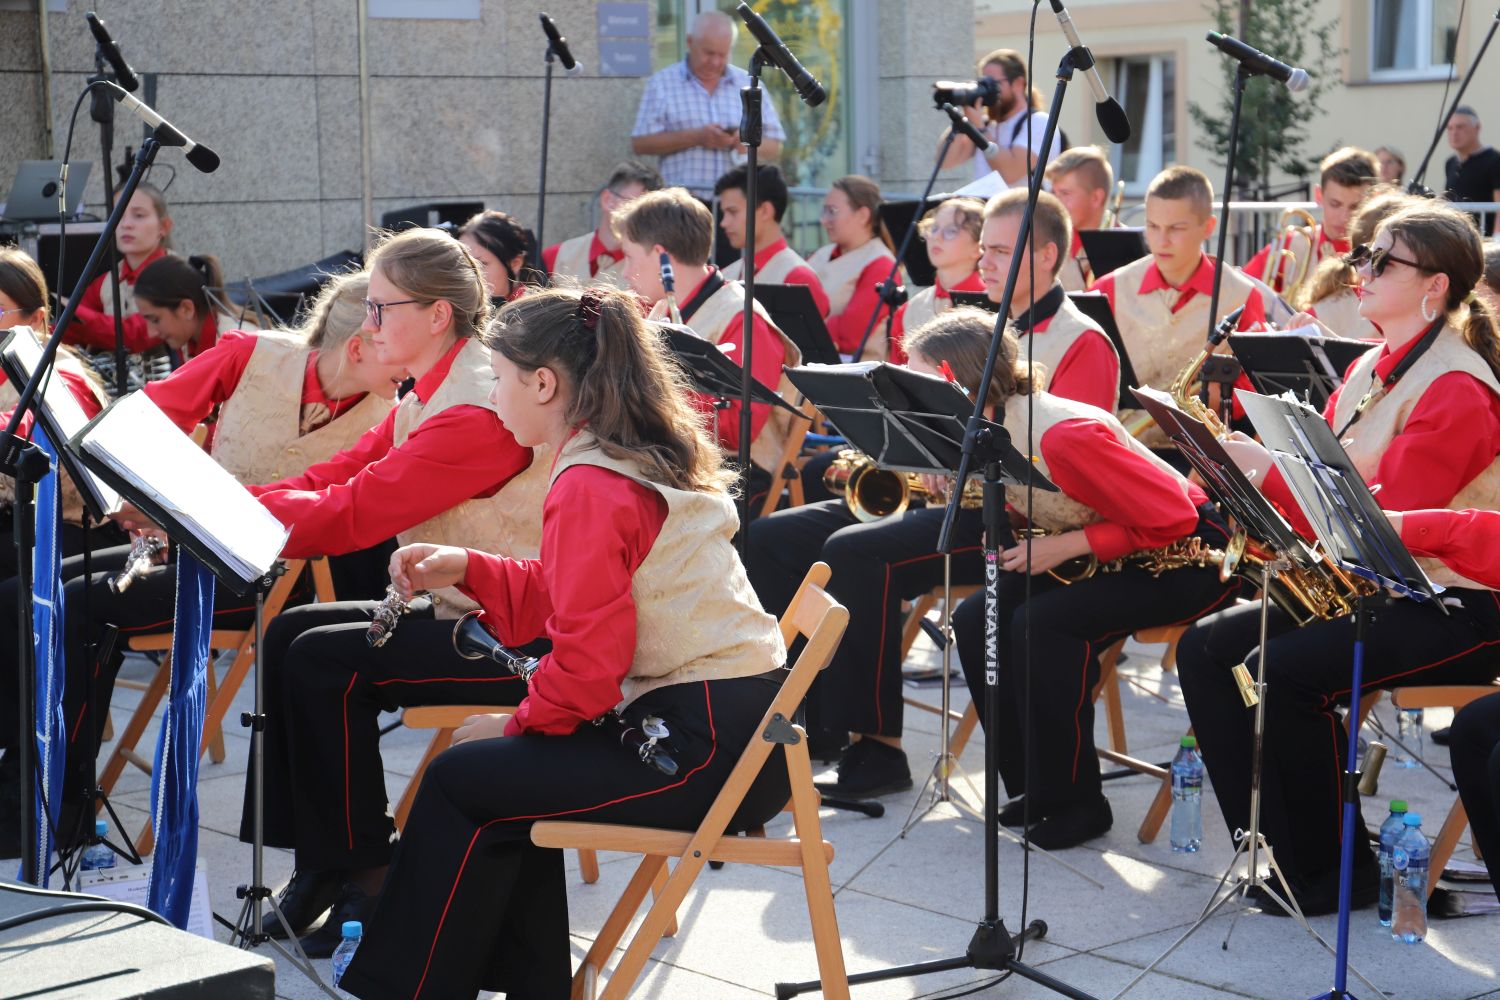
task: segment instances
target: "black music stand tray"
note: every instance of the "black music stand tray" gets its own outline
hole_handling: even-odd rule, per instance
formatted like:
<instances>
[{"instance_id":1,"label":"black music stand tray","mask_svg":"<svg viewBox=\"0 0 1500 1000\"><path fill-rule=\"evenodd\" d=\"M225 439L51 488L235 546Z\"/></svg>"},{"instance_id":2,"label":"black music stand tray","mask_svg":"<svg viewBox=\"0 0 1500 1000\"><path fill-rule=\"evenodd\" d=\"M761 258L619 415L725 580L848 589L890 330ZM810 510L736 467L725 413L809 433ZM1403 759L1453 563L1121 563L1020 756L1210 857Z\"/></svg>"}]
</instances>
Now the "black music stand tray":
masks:
<instances>
[{"instance_id":1,"label":"black music stand tray","mask_svg":"<svg viewBox=\"0 0 1500 1000\"><path fill-rule=\"evenodd\" d=\"M927 197L925 201L914 198L883 202L878 210L880 220L891 234L904 233L914 221L947 200L956 196L950 193L937 193ZM911 240L900 262L909 286L916 288L931 286L934 282L936 271L927 256L925 240Z\"/></svg>"},{"instance_id":2,"label":"black music stand tray","mask_svg":"<svg viewBox=\"0 0 1500 1000\"><path fill-rule=\"evenodd\" d=\"M786 401L776 392L745 373L739 364L730 358L716 345L706 340L688 327L670 323L652 321L663 333L675 358L687 373L696 388L714 399L716 408L724 408L741 399L742 380L749 380L751 402L779 406L802 417L802 413Z\"/></svg>"},{"instance_id":3,"label":"black music stand tray","mask_svg":"<svg viewBox=\"0 0 1500 1000\"><path fill-rule=\"evenodd\" d=\"M1107 295L1099 292L1069 292L1069 297L1073 304L1090 319L1097 323L1114 346L1119 359L1119 395L1122 400L1129 398L1130 391L1139 383Z\"/></svg>"},{"instance_id":4,"label":"black music stand tray","mask_svg":"<svg viewBox=\"0 0 1500 1000\"><path fill-rule=\"evenodd\" d=\"M773 322L801 350L803 364L839 364L841 358L808 286L797 284L764 284L757 282L756 287L756 298L770 315Z\"/></svg>"},{"instance_id":5,"label":"black music stand tray","mask_svg":"<svg viewBox=\"0 0 1500 1000\"><path fill-rule=\"evenodd\" d=\"M949 292L950 300L954 308L976 308L992 314L997 314L999 309L999 303L990 299L987 292L953 290Z\"/></svg>"},{"instance_id":6,"label":"black music stand tray","mask_svg":"<svg viewBox=\"0 0 1500 1000\"><path fill-rule=\"evenodd\" d=\"M1327 349L1332 338L1300 336L1285 334L1234 334L1228 340L1231 350L1241 363L1256 391L1264 395L1273 396L1288 392L1321 412L1332 392L1341 384L1347 364L1340 365L1339 360L1351 355L1347 350L1341 355ZM1338 343L1355 345L1366 350L1373 346L1359 341L1338 341ZM1351 352L1357 357L1362 351Z\"/></svg>"},{"instance_id":7,"label":"black music stand tray","mask_svg":"<svg viewBox=\"0 0 1500 1000\"><path fill-rule=\"evenodd\" d=\"M1096 279L1112 272L1147 255L1148 251L1142 228L1116 228L1095 230L1079 230L1078 234L1089 262L1089 266Z\"/></svg>"},{"instance_id":8,"label":"black music stand tray","mask_svg":"<svg viewBox=\"0 0 1500 1000\"><path fill-rule=\"evenodd\" d=\"M1240 391L1236 393L1329 557L1344 569L1400 596L1434 604L1444 615L1448 612L1437 596L1441 589L1432 583L1410 554L1324 418L1309 407L1292 400ZM1338 929L1333 988L1313 1000L1345 1000L1352 997L1347 990L1349 928L1354 843L1360 773L1356 770L1358 729L1353 717L1361 697L1366 615L1362 596L1356 603L1346 770L1344 783Z\"/></svg>"}]
</instances>

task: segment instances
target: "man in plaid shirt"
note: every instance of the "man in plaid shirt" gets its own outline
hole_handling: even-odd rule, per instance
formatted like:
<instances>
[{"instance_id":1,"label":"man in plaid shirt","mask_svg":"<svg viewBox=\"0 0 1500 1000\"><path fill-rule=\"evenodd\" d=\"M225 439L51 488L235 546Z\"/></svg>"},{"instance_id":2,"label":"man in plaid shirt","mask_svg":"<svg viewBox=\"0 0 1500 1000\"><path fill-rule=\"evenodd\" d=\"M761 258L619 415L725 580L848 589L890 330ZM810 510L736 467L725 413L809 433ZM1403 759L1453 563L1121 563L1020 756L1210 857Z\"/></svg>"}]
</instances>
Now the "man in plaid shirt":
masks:
<instances>
[{"instance_id":1,"label":"man in plaid shirt","mask_svg":"<svg viewBox=\"0 0 1500 1000\"><path fill-rule=\"evenodd\" d=\"M738 131L742 112L740 90L750 82L747 71L728 64L738 30L732 18L723 12L708 10L697 16L687 37L687 59L656 72L647 82L632 133L632 147L635 154L660 156L660 172L667 186L682 186L706 200L712 198L716 179L745 158ZM777 159L785 134L770 95L763 98L763 138L759 154L766 161Z\"/></svg>"}]
</instances>

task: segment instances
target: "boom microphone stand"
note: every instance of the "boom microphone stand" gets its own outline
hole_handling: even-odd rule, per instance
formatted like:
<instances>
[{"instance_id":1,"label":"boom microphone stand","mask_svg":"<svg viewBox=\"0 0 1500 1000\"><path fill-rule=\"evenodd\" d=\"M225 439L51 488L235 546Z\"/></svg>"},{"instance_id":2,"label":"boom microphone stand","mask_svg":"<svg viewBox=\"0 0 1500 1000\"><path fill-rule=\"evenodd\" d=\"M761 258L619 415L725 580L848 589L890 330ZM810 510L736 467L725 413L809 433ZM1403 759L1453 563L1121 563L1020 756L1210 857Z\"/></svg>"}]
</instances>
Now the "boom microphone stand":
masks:
<instances>
[{"instance_id":1,"label":"boom microphone stand","mask_svg":"<svg viewBox=\"0 0 1500 1000\"><path fill-rule=\"evenodd\" d=\"M1457 107L1461 104L1465 93L1485 55L1487 49L1500 26L1500 9L1497 10L1484 40L1470 65L1452 102L1438 124L1426 153L1421 163L1408 186L1408 193L1431 197L1435 193L1425 185L1425 175L1431 160L1445 132L1446 125Z\"/></svg>"},{"instance_id":2,"label":"boom microphone stand","mask_svg":"<svg viewBox=\"0 0 1500 1000\"><path fill-rule=\"evenodd\" d=\"M544 92L540 154L539 197L534 251L536 255L534 265L538 271L546 270L542 267L543 232L545 215L547 166L549 145L551 95L554 63L559 58L563 61L565 74L571 77L581 74L583 66L572 57L565 38L561 36L548 14L540 12L539 17L548 41L545 57Z\"/></svg>"}]
</instances>

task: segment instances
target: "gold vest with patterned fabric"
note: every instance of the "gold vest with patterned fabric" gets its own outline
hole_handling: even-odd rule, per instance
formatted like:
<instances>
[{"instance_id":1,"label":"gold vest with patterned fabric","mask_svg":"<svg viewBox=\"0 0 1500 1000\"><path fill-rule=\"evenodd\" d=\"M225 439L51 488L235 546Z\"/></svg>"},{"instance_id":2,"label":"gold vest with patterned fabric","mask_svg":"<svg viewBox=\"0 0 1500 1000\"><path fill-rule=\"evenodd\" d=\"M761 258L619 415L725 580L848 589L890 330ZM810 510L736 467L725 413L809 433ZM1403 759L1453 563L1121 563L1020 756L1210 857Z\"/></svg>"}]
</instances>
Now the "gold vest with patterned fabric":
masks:
<instances>
[{"instance_id":1,"label":"gold vest with patterned fabric","mask_svg":"<svg viewBox=\"0 0 1500 1000\"><path fill-rule=\"evenodd\" d=\"M819 248L808 260L808 264L817 275L830 302L830 317L840 315L849 304L861 275L867 266L876 261L891 261L895 256L879 237L874 237L860 247L834 258L835 244L829 244Z\"/></svg>"},{"instance_id":2,"label":"gold vest with patterned fabric","mask_svg":"<svg viewBox=\"0 0 1500 1000\"><path fill-rule=\"evenodd\" d=\"M1043 439L1051 428L1067 420L1088 419L1103 424L1127 448L1173 478L1187 496L1190 488L1188 481L1127 432L1122 424L1112 415L1094 406L1039 391L1035 395L1034 418L1031 432L1037 454L1034 459L1037 469L1044 475L1051 476ZM1033 525L1053 533L1072 530L1103 520L1095 510L1061 492L1032 490L1031 516ZM1024 451L1028 438L1028 396L1016 395L1007 400L1003 423L1015 447ZM1026 512L1026 488L1006 486L1006 501L1018 511Z\"/></svg>"},{"instance_id":3,"label":"gold vest with patterned fabric","mask_svg":"<svg viewBox=\"0 0 1500 1000\"><path fill-rule=\"evenodd\" d=\"M1347 339L1367 340L1379 338L1380 334L1373 324L1359 313L1359 298L1351 291L1342 291L1326 297L1313 304L1317 319L1337 337Z\"/></svg>"},{"instance_id":4,"label":"gold vest with patterned fabric","mask_svg":"<svg viewBox=\"0 0 1500 1000\"><path fill-rule=\"evenodd\" d=\"M1051 375L1081 336L1091 331L1101 337L1110 347L1112 353L1118 355L1113 344L1096 323L1080 310L1069 297L1064 297L1063 303L1042 332L1038 334L1022 334L1018 339L1020 347L1019 358L1030 358L1045 369L1046 383L1050 391ZM1116 379L1115 404L1118 407L1118 379Z\"/></svg>"},{"instance_id":5,"label":"gold vest with patterned fabric","mask_svg":"<svg viewBox=\"0 0 1500 1000\"><path fill-rule=\"evenodd\" d=\"M636 645L631 668L621 684L622 708L651 690L675 684L753 676L785 665L786 655L776 620L762 609L731 540L739 524L734 502L727 494L679 490L648 479L632 461L607 457L588 432L579 432L564 445L551 471L550 484L573 465L590 465L616 472L656 491L667 502L667 519L632 579L631 592L636 614Z\"/></svg>"},{"instance_id":6,"label":"gold vest with patterned fabric","mask_svg":"<svg viewBox=\"0 0 1500 1000\"><path fill-rule=\"evenodd\" d=\"M461 546L519 559L536 558L540 550L542 504L547 488L548 448L534 448L532 463L491 497L468 499L454 507L398 534L398 543L426 542ZM450 407L468 405L496 412L488 396L495 380L487 348L471 338L456 356L446 377L424 404L412 391L398 403L394 423L394 443L398 448L426 420ZM436 591L436 613L438 618L455 618L477 606L454 587Z\"/></svg>"},{"instance_id":7,"label":"gold vest with patterned fabric","mask_svg":"<svg viewBox=\"0 0 1500 1000\"><path fill-rule=\"evenodd\" d=\"M1377 387L1372 400L1356 422L1344 431L1341 443L1366 482L1376 474L1381 460L1393 439L1401 433L1412 411L1434 381L1449 372L1464 372L1482 382L1494 396L1500 397L1500 384L1486 362L1465 343L1459 330L1449 324L1439 334L1437 339L1388 391ZM1381 350L1369 350L1355 363L1335 405L1332 425L1335 432L1343 430L1355 413L1364 394L1375 385L1373 375ZM1461 487L1446 505L1448 509L1500 509L1500 457L1496 458L1471 481ZM1432 580L1440 585L1484 589L1497 589L1463 577L1437 559L1421 558L1417 560Z\"/></svg>"},{"instance_id":8,"label":"gold vest with patterned fabric","mask_svg":"<svg viewBox=\"0 0 1500 1000\"><path fill-rule=\"evenodd\" d=\"M745 300L744 287L739 281L725 280L721 286L684 322L708 342L717 344L730 324L742 316ZM793 420L799 418L778 407L773 407L759 434L751 442L750 454L753 464L775 474ZM785 351L784 367L791 368L801 364L800 350L778 328L757 300L754 304L755 313L775 332ZM784 399L793 400L799 397L783 372L774 388ZM732 360L743 366L743 357L730 356Z\"/></svg>"},{"instance_id":9,"label":"gold vest with patterned fabric","mask_svg":"<svg viewBox=\"0 0 1500 1000\"><path fill-rule=\"evenodd\" d=\"M600 269L592 277L590 271L592 262L590 254L595 234L591 232L564 241L560 244L553 266L552 275L573 277L583 286L598 282L624 288L625 284L621 275L623 267L623 257Z\"/></svg>"},{"instance_id":10,"label":"gold vest with patterned fabric","mask_svg":"<svg viewBox=\"0 0 1500 1000\"><path fill-rule=\"evenodd\" d=\"M100 289L102 306L101 311L103 315L111 317L115 316L114 307L114 278L112 272L106 271ZM128 317L137 313L136 294L133 282L126 282L122 280L119 284L120 293L121 317Z\"/></svg>"},{"instance_id":11,"label":"gold vest with patterned fabric","mask_svg":"<svg viewBox=\"0 0 1500 1000\"><path fill-rule=\"evenodd\" d=\"M6 381L0 385L0 412L12 412L20 400L20 393L7 377Z\"/></svg>"},{"instance_id":12,"label":"gold vest with patterned fabric","mask_svg":"<svg viewBox=\"0 0 1500 1000\"><path fill-rule=\"evenodd\" d=\"M1089 278L1085 270L1087 266L1087 256L1081 249L1077 256L1070 256L1065 259L1058 273L1057 277L1067 292L1085 291L1090 283Z\"/></svg>"},{"instance_id":13,"label":"gold vest with patterned fabric","mask_svg":"<svg viewBox=\"0 0 1500 1000\"><path fill-rule=\"evenodd\" d=\"M784 284L788 275L796 268L808 264L803 258L789 247L784 247L766 262L764 266L756 269L756 284ZM743 280L743 257L733 261L724 267L721 273L728 279Z\"/></svg>"},{"instance_id":14,"label":"gold vest with patterned fabric","mask_svg":"<svg viewBox=\"0 0 1500 1000\"><path fill-rule=\"evenodd\" d=\"M59 372L67 371L84 380L101 408L110 402L110 398L94 376L81 361L71 348L62 345L55 356L55 370ZM59 506L63 522L80 526L84 522L85 504L71 476L61 471L59 482ZM11 413L20 400L20 391L8 379L0 388L0 411ZM0 503L13 505L15 480L8 476L0 476ZM62 448L63 442L54 442L55 447ZM38 345L45 344L38 334Z\"/></svg>"},{"instance_id":15,"label":"gold vest with patterned fabric","mask_svg":"<svg viewBox=\"0 0 1500 1000\"><path fill-rule=\"evenodd\" d=\"M371 393L334 419L307 434L299 435L302 406L302 393L310 348L305 343L281 333L265 332L255 334L256 341L248 363L233 393L221 406L210 451L215 460L244 484L270 483L299 474L312 465L324 461L357 442L362 435L383 420L395 403Z\"/></svg>"},{"instance_id":16,"label":"gold vest with patterned fabric","mask_svg":"<svg viewBox=\"0 0 1500 1000\"><path fill-rule=\"evenodd\" d=\"M904 311L902 316L903 336L909 334L952 307L951 299L937 296L935 286L921 288L911 295L903 307ZM883 350L879 359L884 360L886 355Z\"/></svg>"},{"instance_id":17,"label":"gold vest with patterned fabric","mask_svg":"<svg viewBox=\"0 0 1500 1000\"><path fill-rule=\"evenodd\" d=\"M1197 293L1175 314L1171 309L1183 292L1168 287L1141 295L1139 288L1155 258L1149 255L1115 270L1113 309L1124 345L1139 384L1166 391L1177 374L1205 345L1209 331L1210 295ZM1224 268L1217 320L1246 303L1252 294L1262 294L1256 283L1233 267ZM1170 447L1165 434L1153 424L1143 439L1152 447ZM1120 417L1128 421L1141 413L1137 408L1121 407ZM1262 299L1268 315L1272 304ZM1229 353L1227 344L1220 348L1220 353Z\"/></svg>"}]
</instances>

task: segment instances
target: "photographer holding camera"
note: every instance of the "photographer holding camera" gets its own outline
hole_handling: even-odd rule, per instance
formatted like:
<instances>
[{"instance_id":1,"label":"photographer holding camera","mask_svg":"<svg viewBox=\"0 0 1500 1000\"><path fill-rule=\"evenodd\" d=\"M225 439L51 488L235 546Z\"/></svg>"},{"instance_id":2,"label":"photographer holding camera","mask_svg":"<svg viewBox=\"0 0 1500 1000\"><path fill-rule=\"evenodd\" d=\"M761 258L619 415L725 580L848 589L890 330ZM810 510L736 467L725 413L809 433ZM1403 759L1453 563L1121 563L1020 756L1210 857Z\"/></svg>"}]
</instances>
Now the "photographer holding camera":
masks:
<instances>
[{"instance_id":1,"label":"photographer holding camera","mask_svg":"<svg viewBox=\"0 0 1500 1000\"><path fill-rule=\"evenodd\" d=\"M1000 148L988 157L968 139L960 136L949 148L941 167L948 169L958 166L967 156L973 159L976 183L964 189L963 193L988 197L1022 182L1042 154L1041 145L1049 115L1040 109L1041 95L1030 86L1024 56L1011 49L996 49L980 60L978 80L959 84L940 82L934 84L934 96L939 105L946 101L958 106L976 126ZM1050 159L1068 144L1060 131L1045 159ZM946 140L950 130L945 130L939 141Z\"/></svg>"}]
</instances>

